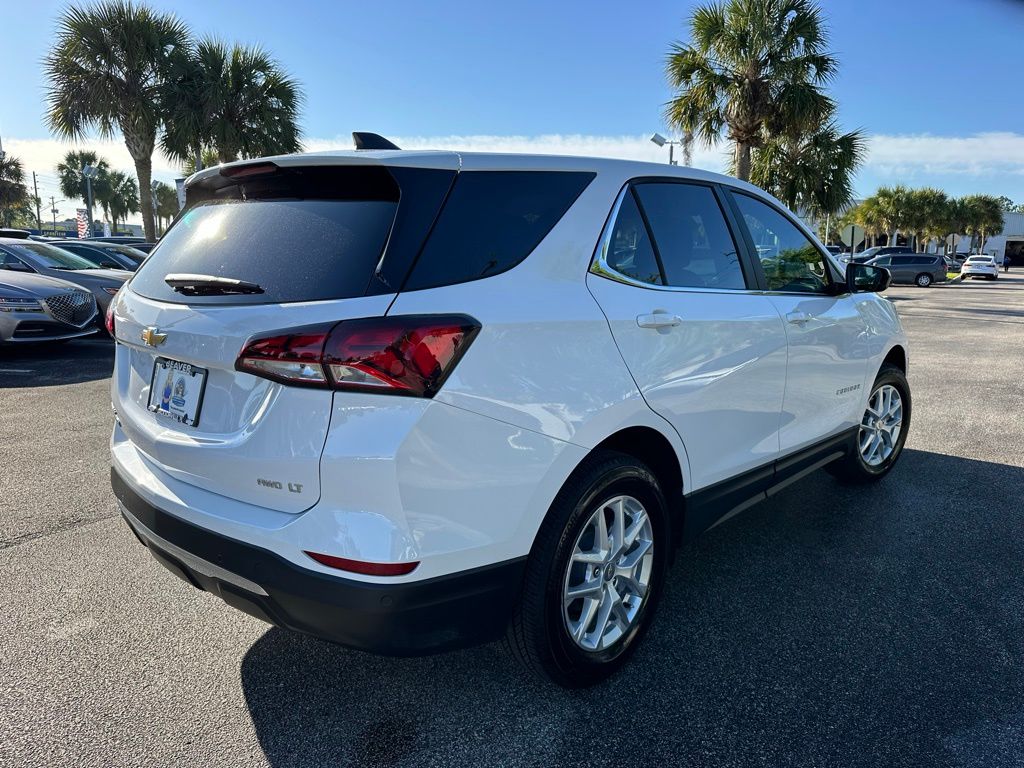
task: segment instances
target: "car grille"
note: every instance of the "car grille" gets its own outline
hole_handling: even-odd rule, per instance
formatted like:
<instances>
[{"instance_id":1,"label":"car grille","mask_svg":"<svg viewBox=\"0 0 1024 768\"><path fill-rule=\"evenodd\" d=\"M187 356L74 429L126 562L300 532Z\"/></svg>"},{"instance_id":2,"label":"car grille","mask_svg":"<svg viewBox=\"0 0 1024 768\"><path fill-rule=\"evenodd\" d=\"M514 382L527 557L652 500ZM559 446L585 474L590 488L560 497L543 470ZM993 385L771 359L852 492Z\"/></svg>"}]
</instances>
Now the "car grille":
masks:
<instances>
[{"instance_id":1,"label":"car grille","mask_svg":"<svg viewBox=\"0 0 1024 768\"><path fill-rule=\"evenodd\" d=\"M91 293L83 291L70 291L66 293L48 297L45 302L50 313L55 319L61 322L79 327L85 325L95 314L95 300Z\"/></svg>"}]
</instances>

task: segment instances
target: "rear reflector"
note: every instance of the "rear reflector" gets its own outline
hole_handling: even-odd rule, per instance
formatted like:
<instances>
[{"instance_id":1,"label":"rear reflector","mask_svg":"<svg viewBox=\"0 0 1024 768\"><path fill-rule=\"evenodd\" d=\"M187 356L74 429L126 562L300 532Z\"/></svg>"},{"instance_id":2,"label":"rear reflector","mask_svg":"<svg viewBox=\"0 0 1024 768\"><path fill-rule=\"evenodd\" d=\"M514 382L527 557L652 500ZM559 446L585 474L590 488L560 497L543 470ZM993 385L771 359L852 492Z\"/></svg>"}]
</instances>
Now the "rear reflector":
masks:
<instances>
[{"instance_id":1,"label":"rear reflector","mask_svg":"<svg viewBox=\"0 0 1024 768\"><path fill-rule=\"evenodd\" d=\"M112 338L115 338L115 327L114 308L115 300L111 300L107 308L105 315L105 327L107 331Z\"/></svg>"},{"instance_id":2,"label":"rear reflector","mask_svg":"<svg viewBox=\"0 0 1024 768\"><path fill-rule=\"evenodd\" d=\"M359 574L377 576L397 576L409 574L418 566L419 561L395 563L366 562L307 551L305 552L308 556L325 566Z\"/></svg>"},{"instance_id":3,"label":"rear reflector","mask_svg":"<svg viewBox=\"0 0 1024 768\"><path fill-rule=\"evenodd\" d=\"M429 397L434 396L480 330L479 322L465 315L429 316L396 316L343 321L336 324L298 328L248 340L236 361L236 369L286 384Z\"/></svg>"}]
</instances>

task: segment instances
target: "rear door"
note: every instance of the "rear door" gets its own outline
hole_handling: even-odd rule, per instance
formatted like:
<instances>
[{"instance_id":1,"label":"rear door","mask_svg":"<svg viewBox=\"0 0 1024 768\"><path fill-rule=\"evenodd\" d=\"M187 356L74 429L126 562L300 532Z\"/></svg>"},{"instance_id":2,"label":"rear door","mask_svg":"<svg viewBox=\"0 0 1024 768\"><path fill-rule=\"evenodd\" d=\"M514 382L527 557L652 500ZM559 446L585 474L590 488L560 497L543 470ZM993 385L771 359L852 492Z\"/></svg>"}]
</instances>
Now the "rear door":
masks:
<instances>
[{"instance_id":1,"label":"rear door","mask_svg":"<svg viewBox=\"0 0 1024 768\"><path fill-rule=\"evenodd\" d=\"M835 284L836 278L823 251L793 220L789 214L769 202L734 190L731 196L750 242L760 256L760 276L769 299L783 319L788 340L788 360L784 403L780 434L780 451L785 455L859 423L862 412L863 389L868 360L872 352L870 322L861 312L861 300Z\"/></svg>"},{"instance_id":2,"label":"rear door","mask_svg":"<svg viewBox=\"0 0 1024 768\"><path fill-rule=\"evenodd\" d=\"M382 278L385 247L399 262L418 248L455 172L415 169L412 177L383 169L308 169L253 177L197 192L184 213L136 273L115 309L115 330L118 341L112 398L126 437L157 467L179 480L240 500L282 511L299 512L315 504L319 496L319 461L329 427L332 391L281 384L234 369L240 350L251 336L356 318L384 315L395 295ZM164 280L170 274L194 274L248 281L259 289L242 293L174 288ZM434 206L429 216L416 208Z\"/></svg>"},{"instance_id":3,"label":"rear door","mask_svg":"<svg viewBox=\"0 0 1024 768\"><path fill-rule=\"evenodd\" d=\"M910 255L895 255L891 257L892 261L889 268L892 273L895 282L908 283L913 282L918 272L918 258Z\"/></svg>"},{"instance_id":4,"label":"rear door","mask_svg":"<svg viewBox=\"0 0 1024 768\"><path fill-rule=\"evenodd\" d=\"M586 283L607 317L619 350L648 405L673 425L687 448L694 490L771 463L779 454L778 431L785 384L786 337L782 322L770 299L756 292L750 265L740 253L728 225L718 189L712 185L658 180L632 184L621 194Z\"/></svg>"}]
</instances>

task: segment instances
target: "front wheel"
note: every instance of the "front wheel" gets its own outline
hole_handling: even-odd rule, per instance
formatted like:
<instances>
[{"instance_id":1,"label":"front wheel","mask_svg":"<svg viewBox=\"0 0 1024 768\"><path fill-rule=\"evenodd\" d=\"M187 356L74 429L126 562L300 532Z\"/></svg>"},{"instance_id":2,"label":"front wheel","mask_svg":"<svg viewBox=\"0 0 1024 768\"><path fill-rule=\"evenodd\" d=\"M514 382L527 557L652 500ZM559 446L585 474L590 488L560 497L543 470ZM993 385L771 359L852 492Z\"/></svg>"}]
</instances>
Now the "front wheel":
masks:
<instances>
[{"instance_id":1,"label":"front wheel","mask_svg":"<svg viewBox=\"0 0 1024 768\"><path fill-rule=\"evenodd\" d=\"M915 280L916 284L920 287L925 288L929 287L932 283L933 279L931 275L924 273L917 276Z\"/></svg>"},{"instance_id":2,"label":"front wheel","mask_svg":"<svg viewBox=\"0 0 1024 768\"><path fill-rule=\"evenodd\" d=\"M881 479L892 469L902 452L910 426L911 408L910 390L904 372L892 365L883 365L877 376L857 433L845 456L828 466L829 471L843 481L856 484L871 482Z\"/></svg>"},{"instance_id":3,"label":"front wheel","mask_svg":"<svg viewBox=\"0 0 1024 768\"><path fill-rule=\"evenodd\" d=\"M540 530L528 563L523 590L505 639L510 650L529 670L562 686L573 688L588 686L606 679L627 661L652 620L665 575L669 548L667 505L657 480L647 466L626 454L603 451L591 456L575 471L556 498Z\"/></svg>"}]
</instances>

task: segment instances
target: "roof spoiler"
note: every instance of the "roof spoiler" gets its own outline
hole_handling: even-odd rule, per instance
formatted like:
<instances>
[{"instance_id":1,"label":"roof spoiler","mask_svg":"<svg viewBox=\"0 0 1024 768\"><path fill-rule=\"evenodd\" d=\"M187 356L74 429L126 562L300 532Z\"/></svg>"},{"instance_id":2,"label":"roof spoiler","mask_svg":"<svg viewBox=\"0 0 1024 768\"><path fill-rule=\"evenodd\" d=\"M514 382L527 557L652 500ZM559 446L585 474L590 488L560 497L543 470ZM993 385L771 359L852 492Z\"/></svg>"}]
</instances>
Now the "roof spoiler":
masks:
<instances>
[{"instance_id":1,"label":"roof spoiler","mask_svg":"<svg viewBox=\"0 0 1024 768\"><path fill-rule=\"evenodd\" d=\"M378 134L369 132L353 132L352 135L356 150L400 150L398 146Z\"/></svg>"}]
</instances>

